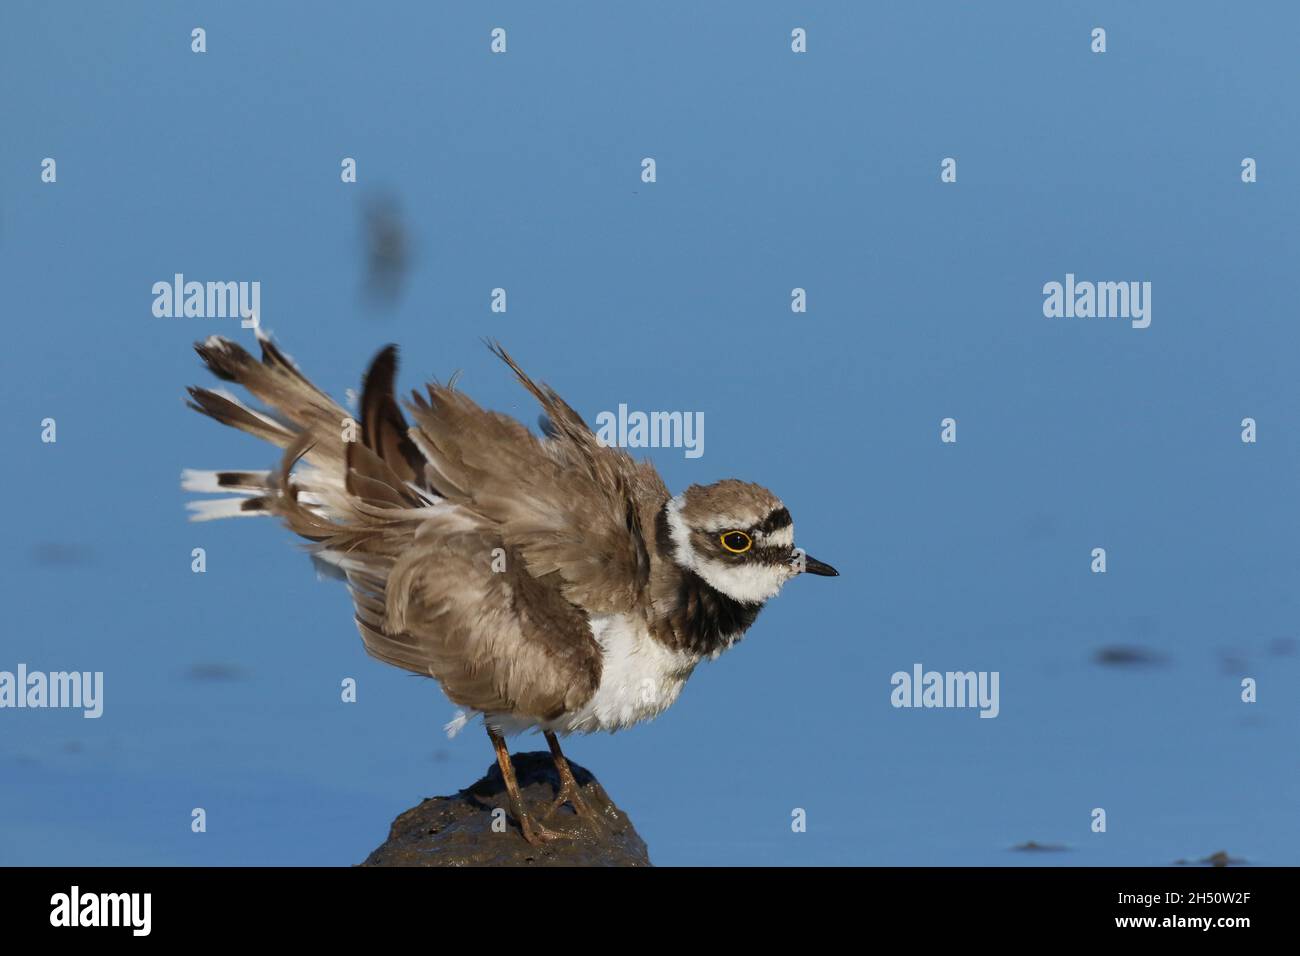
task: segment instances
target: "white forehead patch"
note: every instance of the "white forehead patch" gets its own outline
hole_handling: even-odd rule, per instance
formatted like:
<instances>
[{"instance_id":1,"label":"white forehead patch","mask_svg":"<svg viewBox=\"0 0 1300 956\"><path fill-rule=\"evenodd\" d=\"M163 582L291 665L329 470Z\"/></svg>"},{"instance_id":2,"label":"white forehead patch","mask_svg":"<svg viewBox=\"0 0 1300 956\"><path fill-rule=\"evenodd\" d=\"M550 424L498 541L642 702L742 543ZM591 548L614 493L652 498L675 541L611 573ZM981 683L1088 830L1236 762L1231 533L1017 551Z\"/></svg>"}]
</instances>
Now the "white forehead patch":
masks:
<instances>
[{"instance_id":1,"label":"white forehead patch","mask_svg":"<svg viewBox=\"0 0 1300 956\"><path fill-rule=\"evenodd\" d=\"M714 515L707 524L698 529L707 533L721 533L726 531L746 529L756 523L756 518L747 519L731 514Z\"/></svg>"}]
</instances>

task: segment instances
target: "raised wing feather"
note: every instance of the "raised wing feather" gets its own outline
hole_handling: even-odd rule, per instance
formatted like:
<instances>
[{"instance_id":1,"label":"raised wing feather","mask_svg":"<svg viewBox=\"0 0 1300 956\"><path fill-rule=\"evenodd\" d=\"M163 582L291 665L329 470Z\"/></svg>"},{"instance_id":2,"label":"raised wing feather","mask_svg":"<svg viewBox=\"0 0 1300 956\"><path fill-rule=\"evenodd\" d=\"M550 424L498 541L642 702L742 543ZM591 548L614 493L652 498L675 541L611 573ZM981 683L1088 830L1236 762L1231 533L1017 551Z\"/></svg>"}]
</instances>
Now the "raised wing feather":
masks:
<instances>
[{"instance_id":1,"label":"raised wing feather","mask_svg":"<svg viewBox=\"0 0 1300 956\"><path fill-rule=\"evenodd\" d=\"M499 345L492 350L511 367L523 385L539 400L550 422L552 438L540 439L512 418L484 410L459 391L434 384L427 387L427 397L416 394L408 407L416 423L409 435L426 458L430 482L449 497L492 522L505 544L520 554L535 578L555 578L566 598L591 612L628 612L638 608L649 578L649 560L643 527L668 497L667 489L651 465L634 463L622 450L602 446L577 413L552 390L532 381Z\"/></svg>"}]
</instances>

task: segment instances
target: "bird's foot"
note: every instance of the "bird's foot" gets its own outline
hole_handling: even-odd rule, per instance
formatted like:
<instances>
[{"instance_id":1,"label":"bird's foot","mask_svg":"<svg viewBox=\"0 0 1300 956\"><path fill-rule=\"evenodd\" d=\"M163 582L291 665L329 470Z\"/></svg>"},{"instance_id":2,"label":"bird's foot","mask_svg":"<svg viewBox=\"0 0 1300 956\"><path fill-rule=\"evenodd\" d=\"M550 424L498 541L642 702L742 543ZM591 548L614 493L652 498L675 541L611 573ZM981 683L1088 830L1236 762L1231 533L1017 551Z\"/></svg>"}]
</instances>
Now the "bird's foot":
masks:
<instances>
[{"instance_id":1,"label":"bird's foot","mask_svg":"<svg viewBox=\"0 0 1300 956\"><path fill-rule=\"evenodd\" d=\"M558 795L543 819L549 821L566 803L570 805L578 817L590 823L598 823L601 819L597 812L593 811L581 795L580 789L575 780L571 783L565 782L561 787Z\"/></svg>"},{"instance_id":2,"label":"bird's foot","mask_svg":"<svg viewBox=\"0 0 1300 956\"><path fill-rule=\"evenodd\" d=\"M571 838L569 834L549 829L527 815L519 817L520 828L524 839L533 846L539 846L559 840Z\"/></svg>"}]
</instances>

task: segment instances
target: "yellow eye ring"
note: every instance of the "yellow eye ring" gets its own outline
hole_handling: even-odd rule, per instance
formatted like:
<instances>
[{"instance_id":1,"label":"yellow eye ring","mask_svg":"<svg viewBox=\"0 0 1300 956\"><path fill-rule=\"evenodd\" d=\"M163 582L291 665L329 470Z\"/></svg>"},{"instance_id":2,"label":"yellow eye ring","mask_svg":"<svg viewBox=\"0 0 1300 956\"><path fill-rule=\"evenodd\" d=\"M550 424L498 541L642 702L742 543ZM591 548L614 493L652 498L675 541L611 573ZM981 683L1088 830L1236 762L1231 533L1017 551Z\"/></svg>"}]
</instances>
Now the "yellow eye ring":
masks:
<instances>
[{"instance_id":1,"label":"yellow eye ring","mask_svg":"<svg viewBox=\"0 0 1300 956\"><path fill-rule=\"evenodd\" d=\"M747 552L752 546L752 540L749 535L741 531L728 531L720 535L719 541L726 550L732 553L739 554Z\"/></svg>"}]
</instances>

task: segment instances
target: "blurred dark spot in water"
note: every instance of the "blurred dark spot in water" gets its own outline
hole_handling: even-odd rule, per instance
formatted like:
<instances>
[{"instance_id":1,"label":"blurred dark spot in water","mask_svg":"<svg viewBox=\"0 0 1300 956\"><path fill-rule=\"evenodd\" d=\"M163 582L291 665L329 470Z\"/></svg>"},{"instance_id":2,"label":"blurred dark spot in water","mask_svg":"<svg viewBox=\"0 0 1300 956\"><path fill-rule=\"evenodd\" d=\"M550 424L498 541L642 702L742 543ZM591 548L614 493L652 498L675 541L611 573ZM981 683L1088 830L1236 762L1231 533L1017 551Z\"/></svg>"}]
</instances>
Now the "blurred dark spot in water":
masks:
<instances>
[{"instance_id":1,"label":"blurred dark spot in water","mask_svg":"<svg viewBox=\"0 0 1300 956\"><path fill-rule=\"evenodd\" d=\"M1068 850L1068 846L1057 844L1043 844L1033 840L1029 840L1024 843L1011 847L1012 850L1018 852L1064 852Z\"/></svg>"},{"instance_id":2,"label":"blurred dark spot in water","mask_svg":"<svg viewBox=\"0 0 1300 956\"><path fill-rule=\"evenodd\" d=\"M1226 675L1237 675L1244 674L1248 667L1246 660L1242 657L1233 652L1219 651L1220 672Z\"/></svg>"},{"instance_id":3,"label":"blurred dark spot in water","mask_svg":"<svg viewBox=\"0 0 1300 956\"><path fill-rule=\"evenodd\" d=\"M76 740L72 740L65 742L61 750L67 754L78 754L83 752L84 748L81 742Z\"/></svg>"},{"instance_id":4,"label":"blurred dark spot in water","mask_svg":"<svg viewBox=\"0 0 1300 956\"><path fill-rule=\"evenodd\" d=\"M364 212L364 238L366 261L366 292L370 298L387 307L395 306L401 296L410 262L411 242L408 230L404 222L400 204L394 197L386 196L368 200Z\"/></svg>"},{"instance_id":5,"label":"blurred dark spot in water","mask_svg":"<svg viewBox=\"0 0 1300 956\"><path fill-rule=\"evenodd\" d=\"M88 565L94 563L94 555L89 549L79 545L60 542L42 542L34 546L30 552L32 561L36 564L50 566L71 566Z\"/></svg>"},{"instance_id":6,"label":"blurred dark spot in water","mask_svg":"<svg viewBox=\"0 0 1300 956\"><path fill-rule=\"evenodd\" d=\"M1164 664L1168 660L1162 655L1144 647L1133 645L1111 645L1100 648L1094 655L1095 662L1105 666L1150 666Z\"/></svg>"},{"instance_id":7,"label":"blurred dark spot in water","mask_svg":"<svg viewBox=\"0 0 1300 956\"><path fill-rule=\"evenodd\" d=\"M438 748L432 754L432 760L436 763L441 763L446 762L449 758L449 753L446 749Z\"/></svg>"},{"instance_id":8,"label":"blurred dark spot in water","mask_svg":"<svg viewBox=\"0 0 1300 956\"><path fill-rule=\"evenodd\" d=\"M186 675L189 679L204 681L231 681L245 679L251 675L246 669L238 665L211 662L195 664L189 670Z\"/></svg>"},{"instance_id":9,"label":"blurred dark spot in water","mask_svg":"<svg viewBox=\"0 0 1300 956\"><path fill-rule=\"evenodd\" d=\"M1269 652L1275 656L1293 656L1297 650L1297 643L1296 639L1289 637L1280 637L1272 640L1269 646Z\"/></svg>"},{"instance_id":10,"label":"blurred dark spot in water","mask_svg":"<svg viewBox=\"0 0 1300 956\"><path fill-rule=\"evenodd\" d=\"M1231 857L1226 851L1221 850L1211 855L1196 861L1197 864L1219 867L1223 867L1231 865L1240 865L1248 862L1243 859ZM1175 865L1193 865L1191 861L1184 859L1175 860Z\"/></svg>"}]
</instances>

